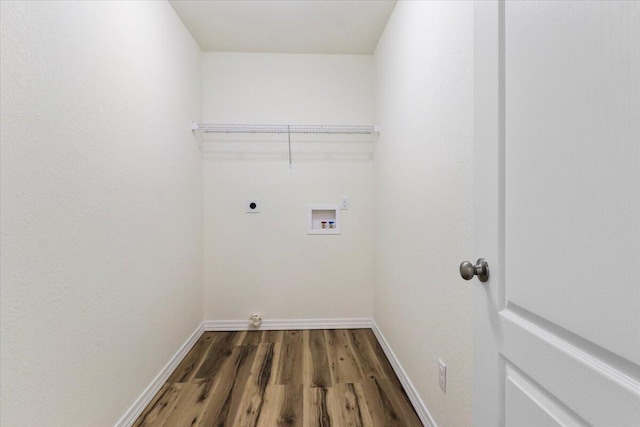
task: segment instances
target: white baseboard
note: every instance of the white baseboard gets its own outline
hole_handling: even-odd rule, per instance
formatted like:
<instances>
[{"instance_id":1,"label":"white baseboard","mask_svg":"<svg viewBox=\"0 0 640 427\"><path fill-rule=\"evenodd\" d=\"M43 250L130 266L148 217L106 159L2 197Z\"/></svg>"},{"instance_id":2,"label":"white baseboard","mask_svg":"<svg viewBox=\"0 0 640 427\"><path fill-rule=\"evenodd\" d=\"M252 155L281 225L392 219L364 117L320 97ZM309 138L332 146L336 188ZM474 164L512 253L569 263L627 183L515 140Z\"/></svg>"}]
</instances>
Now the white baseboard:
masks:
<instances>
[{"instance_id":1,"label":"white baseboard","mask_svg":"<svg viewBox=\"0 0 640 427\"><path fill-rule=\"evenodd\" d=\"M203 327L204 331L233 331L256 330L288 330L311 329L343 329L372 328L373 322L371 318L341 318L336 319L295 319L291 320L281 319L264 319L259 328L250 327L248 320L207 320L203 322Z\"/></svg>"},{"instance_id":2,"label":"white baseboard","mask_svg":"<svg viewBox=\"0 0 640 427\"><path fill-rule=\"evenodd\" d=\"M140 415L172 373L204 332L203 324L200 324L187 340L181 346L150 384L127 411L123 416L113 427L130 427Z\"/></svg>"},{"instance_id":3,"label":"white baseboard","mask_svg":"<svg viewBox=\"0 0 640 427\"><path fill-rule=\"evenodd\" d=\"M428 427L437 427L436 423L424 403L420 398L415 388L395 355L374 320L372 322L371 329L378 340L384 352L392 366L405 391L418 415L422 423Z\"/></svg>"},{"instance_id":4,"label":"white baseboard","mask_svg":"<svg viewBox=\"0 0 640 427\"><path fill-rule=\"evenodd\" d=\"M117 423L113 427L130 427L135 421L169 377L174 370L205 331L233 331L256 330L288 330L311 329L350 329L363 328L372 329L384 352L392 366L420 419L426 427L438 427L417 392L374 320L370 318L345 318L343 319L328 319L264 320L259 328L250 327L248 320L209 320L202 323L183 344L145 390Z\"/></svg>"}]
</instances>

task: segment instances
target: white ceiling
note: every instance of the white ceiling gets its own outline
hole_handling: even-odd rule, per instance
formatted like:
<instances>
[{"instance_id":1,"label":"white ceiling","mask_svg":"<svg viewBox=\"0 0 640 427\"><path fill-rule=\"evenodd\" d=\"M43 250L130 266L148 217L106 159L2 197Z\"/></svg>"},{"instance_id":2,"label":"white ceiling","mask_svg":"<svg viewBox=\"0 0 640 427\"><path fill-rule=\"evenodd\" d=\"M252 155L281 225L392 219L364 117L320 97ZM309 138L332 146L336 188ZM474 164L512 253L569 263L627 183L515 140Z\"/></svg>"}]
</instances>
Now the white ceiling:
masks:
<instances>
[{"instance_id":1,"label":"white ceiling","mask_svg":"<svg viewBox=\"0 0 640 427\"><path fill-rule=\"evenodd\" d=\"M374 1L362 0L234 0L210 0L206 1L170 0L172 6L203 51L344 54L372 54L397 1L379 0Z\"/></svg>"}]
</instances>

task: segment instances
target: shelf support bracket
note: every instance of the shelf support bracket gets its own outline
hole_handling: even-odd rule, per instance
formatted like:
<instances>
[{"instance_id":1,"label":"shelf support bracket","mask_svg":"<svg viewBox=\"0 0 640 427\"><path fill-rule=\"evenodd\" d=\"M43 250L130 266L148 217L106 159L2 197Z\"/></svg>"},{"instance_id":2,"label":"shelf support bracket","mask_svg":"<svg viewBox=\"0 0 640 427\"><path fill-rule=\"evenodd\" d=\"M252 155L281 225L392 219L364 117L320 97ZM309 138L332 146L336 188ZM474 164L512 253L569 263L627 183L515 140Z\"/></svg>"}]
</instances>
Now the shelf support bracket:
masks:
<instances>
[{"instance_id":1,"label":"shelf support bracket","mask_svg":"<svg viewBox=\"0 0 640 427\"><path fill-rule=\"evenodd\" d=\"M291 126L289 125L287 125L288 135L288 147L289 165L289 169L292 169L292 163L291 144Z\"/></svg>"}]
</instances>

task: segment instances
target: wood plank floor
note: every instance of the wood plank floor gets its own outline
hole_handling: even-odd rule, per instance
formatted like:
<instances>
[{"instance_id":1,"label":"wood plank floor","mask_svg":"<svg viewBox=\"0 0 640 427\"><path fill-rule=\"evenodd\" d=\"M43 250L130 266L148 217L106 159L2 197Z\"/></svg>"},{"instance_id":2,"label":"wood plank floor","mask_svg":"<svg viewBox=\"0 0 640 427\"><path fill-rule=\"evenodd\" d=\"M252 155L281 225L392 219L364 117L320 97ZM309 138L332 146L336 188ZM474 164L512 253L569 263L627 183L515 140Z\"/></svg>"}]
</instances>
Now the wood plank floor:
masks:
<instances>
[{"instance_id":1,"label":"wood plank floor","mask_svg":"<svg viewBox=\"0 0 640 427\"><path fill-rule=\"evenodd\" d=\"M133 426L254 426L275 427L284 426L325 427L374 426L422 426L417 416L374 335L370 329L318 330L206 332L190 351L137 420Z\"/></svg>"}]
</instances>

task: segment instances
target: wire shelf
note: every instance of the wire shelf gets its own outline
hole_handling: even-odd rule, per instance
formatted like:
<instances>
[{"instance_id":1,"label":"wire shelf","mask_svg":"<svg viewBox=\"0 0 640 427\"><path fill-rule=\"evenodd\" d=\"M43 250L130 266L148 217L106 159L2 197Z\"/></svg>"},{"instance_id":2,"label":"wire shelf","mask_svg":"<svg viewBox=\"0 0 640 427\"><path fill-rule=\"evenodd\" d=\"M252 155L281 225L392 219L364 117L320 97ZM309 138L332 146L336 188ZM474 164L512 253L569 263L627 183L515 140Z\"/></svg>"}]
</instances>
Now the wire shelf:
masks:
<instances>
[{"instance_id":1,"label":"wire shelf","mask_svg":"<svg viewBox=\"0 0 640 427\"><path fill-rule=\"evenodd\" d=\"M358 134L365 135L380 131L378 126L352 125L278 125L256 124L226 124L198 123L192 122L192 130L199 130L205 133L251 133L274 134Z\"/></svg>"},{"instance_id":2,"label":"wire shelf","mask_svg":"<svg viewBox=\"0 0 640 427\"><path fill-rule=\"evenodd\" d=\"M228 124L202 123L192 122L191 127L192 131L202 131L203 133L224 134L283 134L287 135L289 168L292 168L292 161L291 134L318 134L363 135L370 135L380 131L379 125L372 126L364 125L278 125L256 124Z\"/></svg>"}]
</instances>

